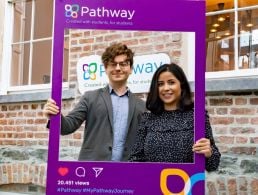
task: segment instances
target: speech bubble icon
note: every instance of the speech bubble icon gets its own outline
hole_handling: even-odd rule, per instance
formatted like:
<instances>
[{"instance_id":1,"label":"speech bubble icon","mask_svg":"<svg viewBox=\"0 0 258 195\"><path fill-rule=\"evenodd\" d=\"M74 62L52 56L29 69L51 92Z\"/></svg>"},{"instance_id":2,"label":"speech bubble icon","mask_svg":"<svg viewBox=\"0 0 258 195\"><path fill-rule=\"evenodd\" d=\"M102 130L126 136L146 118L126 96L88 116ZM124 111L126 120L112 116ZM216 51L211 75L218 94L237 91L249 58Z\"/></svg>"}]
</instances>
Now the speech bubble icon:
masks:
<instances>
[{"instance_id":1,"label":"speech bubble icon","mask_svg":"<svg viewBox=\"0 0 258 195\"><path fill-rule=\"evenodd\" d=\"M79 177L85 177L85 175L86 171L84 167L77 167L75 171L75 174Z\"/></svg>"}]
</instances>

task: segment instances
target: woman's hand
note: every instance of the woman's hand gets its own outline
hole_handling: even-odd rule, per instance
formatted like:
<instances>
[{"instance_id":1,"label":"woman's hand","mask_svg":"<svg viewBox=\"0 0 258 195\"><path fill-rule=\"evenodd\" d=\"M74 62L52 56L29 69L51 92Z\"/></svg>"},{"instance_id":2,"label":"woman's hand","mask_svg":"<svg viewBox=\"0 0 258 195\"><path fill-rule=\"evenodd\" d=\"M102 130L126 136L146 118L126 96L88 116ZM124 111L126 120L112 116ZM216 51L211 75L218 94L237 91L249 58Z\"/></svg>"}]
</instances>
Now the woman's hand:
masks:
<instances>
[{"instance_id":1,"label":"woman's hand","mask_svg":"<svg viewBox=\"0 0 258 195\"><path fill-rule=\"evenodd\" d=\"M51 115L55 115L59 113L59 108L56 104L56 103L53 99L49 98L47 101L47 102L44 106L43 111L44 115L49 119Z\"/></svg>"},{"instance_id":2,"label":"woman's hand","mask_svg":"<svg viewBox=\"0 0 258 195\"><path fill-rule=\"evenodd\" d=\"M211 157L212 153L212 149L210 144L210 140L206 138L202 138L198 140L197 140L195 144L193 146L193 152L199 153L200 154L204 154L206 158L207 158Z\"/></svg>"}]
</instances>

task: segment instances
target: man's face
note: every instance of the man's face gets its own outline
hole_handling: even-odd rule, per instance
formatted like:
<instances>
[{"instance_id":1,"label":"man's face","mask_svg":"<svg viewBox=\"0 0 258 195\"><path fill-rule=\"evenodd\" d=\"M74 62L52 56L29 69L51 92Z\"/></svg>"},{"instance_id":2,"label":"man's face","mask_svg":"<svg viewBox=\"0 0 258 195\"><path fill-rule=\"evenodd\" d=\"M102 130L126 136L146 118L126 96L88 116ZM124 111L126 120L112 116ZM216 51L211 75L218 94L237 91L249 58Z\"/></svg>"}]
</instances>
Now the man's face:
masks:
<instances>
[{"instance_id":1,"label":"man's face","mask_svg":"<svg viewBox=\"0 0 258 195\"><path fill-rule=\"evenodd\" d=\"M107 75L109 79L110 84L126 83L127 80L129 76L132 72L132 69L126 55L119 55L114 58L114 61L108 63L105 69Z\"/></svg>"}]
</instances>

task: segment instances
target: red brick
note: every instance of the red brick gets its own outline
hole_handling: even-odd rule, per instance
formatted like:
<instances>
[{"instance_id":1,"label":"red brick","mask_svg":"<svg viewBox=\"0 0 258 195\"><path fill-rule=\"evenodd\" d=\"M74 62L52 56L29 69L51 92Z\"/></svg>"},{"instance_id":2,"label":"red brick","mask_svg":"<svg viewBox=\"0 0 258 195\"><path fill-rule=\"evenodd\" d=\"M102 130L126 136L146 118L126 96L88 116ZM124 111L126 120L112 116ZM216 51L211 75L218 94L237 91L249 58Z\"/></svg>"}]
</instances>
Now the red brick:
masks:
<instances>
[{"instance_id":1,"label":"red brick","mask_svg":"<svg viewBox=\"0 0 258 195\"><path fill-rule=\"evenodd\" d=\"M25 125L26 123L26 119L16 119L15 122L16 125Z\"/></svg>"},{"instance_id":2,"label":"red brick","mask_svg":"<svg viewBox=\"0 0 258 195\"><path fill-rule=\"evenodd\" d=\"M152 34L150 31L137 31L133 33L133 36L137 37L140 36L138 37L143 36L148 36Z\"/></svg>"},{"instance_id":3,"label":"red brick","mask_svg":"<svg viewBox=\"0 0 258 195\"><path fill-rule=\"evenodd\" d=\"M94 38L83 38L85 39L80 39L79 42L81 44L87 44L94 43Z\"/></svg>"},{"instance_id":4,"label":"red brick","mask_svg":"<svg viewBox=\"0 0 258 195\"><path fill-rule=\"evenodd\" d=\"M242 154L251 155L255 155L256 153L256 147L232 147L231 150L234 154Z\"/></svg>"},{"instance_id":5,"label":"red brick","mask_svg":"<svg viewBox=\"0 0 258 195\"><path fill-rule=\"evenodd\" d=\"M17 135L17 138L26 138L26 132L22 133L18 133Z\"/></svg>"},{"instance_id":6,"label":"red brick","mask_svg":"<svg viewBox=\"0 0 258 195\"><path fill-rule=\"evenodd\" d=\"M33 138L34 137L32 132L26 132L26 137L29 138Z\"/></svg>"},{"instance_id":7,"label":"red brick","mask_svg":"<svg viewBox=\"0 0 258 195\"><path fill-rule=\"evenodd\" d=\"M247 103L247 99L245 98L236 98L235 100L235 104L238 105L246 105Z\"/></svg>"},{"instance_id":8,"label":"red brick","mask_svg":"<svg viewBox=\"0 0 258 195\"><path fill-rule=\"evenodd\" d=\"M177 57L181 56L181 50L177 50L179 51L174 51L172 52L172 56Z\"/></svg>"},{"instance_id":9,"label":"red brick","mask_svg":"<svg viewBox=\"0 0 258 195\"><path fill-rule=\"evenodd\" d=\"M256 109L254 108L231 108L231 110L230 114L235 115L254 115L256 113Z\"/></svg>"},{"instance_id":10,"label":"red brick","mask_svg":"<svg viewBox=\"0 0 258 195\"><path fill-rule=\"evenodd\" d=\"M9 105L9 107L8 107L10 111L19 110L21 110L21 106L19 105Z\"/></svg>"},{"instance_id":11,"label":"red brick","mask_svg":"<svg viewBox=\"0 0 258 195\"><path fill-rule=\"evenodd\" d=\"M228 182L228 190L230 195L237 195L237 184L235 179L229 179Z\"/></svg>"},{"instance_id":12,"label":"red brick","mask_svg":"<svg viewBox=\"0 0 258 195\"><path fill-rule=\"evenodd\" d=\"M258 194L258 179L256 178L254 178L251 182L250 186L251 184L251 193L254 195Z\"/></svg>"},{"instance_id":13,"label":"red brick","mask_svg":"<svg viewBox=\"0 0 258 195\"><path fill-rule=\"evenodd\" d=\"M16 145L16 141L14 140L3 140L2 143L2 145Z\"/></svg>"},{"instance_id":14,"label":"red brick","mask_svg":"<svg viewBox=\"0 0 258 195\"><path fill-rule=\"evenodd\" d=\"M209 101L211 106L229 106L233 104L233 102L232 98L221 98L217 99L211 98Z\"/></svg>"},{"instance_id":15,"label":"red brick","mask_svg":"<svg viewBox=\"0 0 258 195\"><path fill-rule=\"evenodd\" d=\"M248 138L244 137L236 137L236 143L239 144L244 144L248 142Z\"/></svg>"},{"instance_id":16,"label":"red brick","mask_svg":"<svg viewBox=\"0 0 258 195\"><path fill-rule=\"evenodd\" d=\"M15 127L10 125L11 126L7 125L9 126L4 126L4 130L7 131L15 131Z\"/></svg>"},{"instance_id":17,"label":"red brick","mask_svg":"<svg viewBox=\"0 0 258 195\"><path fill-rule=\"evenodd\" d=\"M14 125L14 121L15 123L14 119L8 119L8 125Z\"/></svg>"},{"instance_id":18,"label":"red brick","mask_svg":"<svg viewBox=\"0 0 258 195\"><path fill-rule=\"evenodd\" d=\"M228 109L226 108L217 108L216 111L217 114L220 115L226 115L228 113Z\"/></svg>"},{"instance_id":19,"label":"red brick","mask_svg":"<svg viewBox=\"0 0 258 195\"><path fill-rule=\"evenodd\" d=\"M99 44L94 44L92 47L93 50L97 50L101 49L101 50L106 47L106 45L102 43L97 43Z\"/></svg>"},{"instance_id":20,"label":"red brick","mask_svg":"<svg viewBox=\"0 0 258 195\"><path fill-rule=\"evenodd\" d=\"M138 45L139 44L137 39L130 39L132 40L123 41L123 43L131 47L131 46L136 45Z\"/></svg>"},{"instance_id":21,"label":"red brick","mask_svg":"<svg viewBox=\"0 0 258 195\"><path fill-rule=\"evenodd\" d=\"M1 111L7 111L7 106L3 105L1 107Z\"/></svg>"},{"instance_id":22,"label":"red brick","mask_svg":"<svg viewBox=\"0 0 258 195\"><path fill-rule=\"evenodd\" d=\"M208 108L206 108L206 109L210 116L211 115L215 114L215 109L210 107Z\"/></svg>"},{"instance_id":23,"label":"red brick","mask_svg":"<svg viewBox=\"0 0 258 195\"><path fill-rule=\"evenodd\" d=\"M249 118L243 117L239 118L234 119L236 120L236 123L241 124L248 124L249 122Z\"/></svg>"},{"instance_id":24,"label":"red brick","mask_svg":"<svg viewBox=\"0 0 258 195\"><path fill-rule=\"evenodd\" d=\"M107 31L105 30L97 30L89 32L93 35L98 35L107 34ZM87 33L87 32L86 31L86 33Z\"/></svg>"},{"instance_id":25,"label":"red brick","mask_svg":"<svg viewBox=\"0 0 258 195\"><path fill-rule=\"evenodd\" d=\"M82 137L81 133L74 133L73 135L73 139L81 139Z\"/></svg>"},{"instance_id":26,"label":"red brick","mask_svg":"<svg viewBox=\"0 0 258 195\"><path fill-rule=\"evenodd\" d=\"M34 112L24 112L24 117L36 117L36 113Z\"/></svg>"},{"instance_id":27,"label":"red brick","mask_svg":"<svg viewBox=\"0 0 258 195\"><path fill-rule=\"evenodd\" d=\"M71 38L75 38L82 37L83 34L78 32L79 33L71 33Z\"/></svg>"},{"instance_id":28,"label":"red brick","mask_svg":"<svg viewBox=\"0 0 258 195\"><path fill-rule=\"evenodd\" d=\"M83 47L83 51L87 51L91 50L91 46L89 45Z\"/></svg>"},{"instance_id":29,"label":"red brick","mask_svg":"<svg viewBox=\"0 0 258 195\"><path fill-rule=\"evenodd\" d=\"M221 136L217 137L217 142L221 144L233 144L234 142L234 137L230 136Z\"/></svg>"},{"instance_id":30,"label":"red brick","mask_svg":"<svg viewBox=\"0 0 258 195\"><path fill-rule=\"evenodd\" d=\"M35 123L36 125L39 124L47 124L47 119L35 119Z\"/></svg>"},{"instance_id":31,"label":"red brick","mask_svg":"<svg viewBox=\"0 0 258 195\"><path fill-rule=\"evenodd\" d=\"M7 125L7 120L5 119L0 119L0 126L3 125Z\"/></svg>"},{"instance_id":32,"label":"red brick","mask_svg":"<svg viewBox=\"0 0 258 195\"><path fill-rule=\"evenodd\" d=\"M228 125L233 123L234 122L234 118L232 117L214 117L210 118L210 120L211 124L216 125L220 124L221 125Z\"/></svg>"},{"instance_id":33,"label":"red brick","mask_svg":"<svg viewBox=\"0 0 258 195\"><path fill-rule=\"evenodd\" d=\"M48 146L48 141L46 140L39 140L38 143L38 145L44 146Z\"/></svg>"},{"instance_id":34,"label":"red brick","mask_svg":"<svg viewBox=\"0 0 258 195\"><path fill-rule=\"evenodd\" d=\"M253 105L258 105L258 98L251 98L250 100L250 104Z\"/></svg>"},{"instance_id":35,"label":"red brick","mask_svg":"<svg viewBox=\"0 0 258 195\"><path fill-rule=\"evenodd\" d=\"M139 41L140 44L145 44L149 42L150 41L149 38L143 38L139 39Z\"/></svg>"},{"instance_id":36,"label":"red brick","mask_svg":"<svg viewBox=\"0 0 258 195\"><path fill-rule=\"evenodd\" d=\"M96 38L95 42L98 43L103 42L104 38L103 36L99 37L96 37Z\"/></svg>"},{"instance_id":37,"label":"red brick","mask_svg":"<svg viewBox=\"0 0 258 195\"><path fill-rule=\"evenodd\" d=\"M74 45L76 45L78 44L78 40L72 40L71 43L72 47Z\"/></svg>"},{"instance_id":38,"label":"red brick","mask_svg":"<svg viewBox=\"0 0 258 195\"><path fill-rule=\"evenodd\" d=\"M258 125L258 117L254 118L251 119L251 124Z\"/></svg>"},{"instance_id":39,"label":"red brick","mask_svg":"<svg viewBox=\"0 0 258 195\"><path fill-rule=\"evenodd\" d=\"M72 47L70 50L70 52L78 52L82 51L82 48L80 47Z\"/></svg>"},{"instance_id":40,"label":"red brick","mask_svg":"<svg viewBox=\"0 0 258 195\"><path fill-rule=\"evenodd\" d=\"M253 143L258 144L258 137L251 137L250 139L250 143Z\"/></svg>"},{"instance_id":41,"label":"red brick","mask_svg":"<svg viewBox=\"0 0 258 195\"><path fill-rule=\"evenodd\" d=\"M31 107L32 110L36 110L38 108L38 104L32 104Z\"/></svg>"},{"instance_id":42,"label":"red brick","mask_svg":"<svg viewBox=\"0 0 258 195\"><path fill-rule=\"evenodd\" d=\"M246 178L245 177L242 177L238 178L238 180L239 190L243 191L247 191L247 188L248 184L247 186L248 183Z\"/></svg>"},{"instance_id":43,"label":"red brick","mask_svg":"<svg viewBox=\"0 0 258 195\"><path fill-rule=\"evenodd\" d=\"M218 194L216 189L215 184L214 182L208 181L206 184L208 190L208 194L211 195L217 195Z\"/></svg>"},{"instance_id":44,"label":"red brick","mask_svg":"<svg viewBox=\"0 0 258 195\"><path fill-rule=\"evenodd\" d=\"M91 35L91 31L84 31L83 34L84 37L87 37Z\"/></svg>"},{"instance_id":45,"label":"red brick","mask_svg":"<svg viewBox=\"0 0 258 195\"><path fill-rule=\"evenodd\" d=\"M0 138L6 138L6 133L0 133Z\"/></svg>"},{"instance_id":46,"label":"red brick","mask_svg":"<svg viewBox=\"0 0 258 195\"><path fill-rule=\"evenodd\" d=\"M217 179L218 190L221 191L227 190L226 189L225 178L221 177Z\"/></svg>"},{"instance_id":47,"label":"red brick","mask_svg":"<svg viewBox=\"0 0 258 195\"><path fill-rule=\"evenodd\" d=\"M39 138L48 138L48 134L46 133L35 133L34 136L36 139Z\"/></svg>"},{"instance_id":48,"label":"red brick","mask_svg":"<svg viewBox=\"0 0 258 195\"><path fill-rule=\"evenodd\" d=\"M117 40L122 38L122 35L120 34L110 34L112 35L107 35L104 37L104 41L112 41Z\"/></svg>"},{"instance_id":49,"label":"red brick","mask_svg":"<svg viewBox=\"0 0 258 195\"><path fill-rule=\"evenodd\" d=\"M29 105L23 105L23 109L26 110L30 109L29 108Z\"/></svg>"},{"instance_id":50,"label":"red brick","mask_svg":"<svg viewBox=\"0 0 258 195\"><path fill-rule=\"evenodd\" d=\"M235 134L251 134L255 133L255 128L249 127L234 127L236 128L231 128L230 131L230 133Z\"/></svg>"},{"instance_id":51,"label":"red brick","mask_svg":"<svg viewBox=\"0 0 258 195\"><path fill-rule=\"evenodd\" d=\"M34 119L27 119L26 122L26 124L34 124Z\"/></svg>"}]
</instances>

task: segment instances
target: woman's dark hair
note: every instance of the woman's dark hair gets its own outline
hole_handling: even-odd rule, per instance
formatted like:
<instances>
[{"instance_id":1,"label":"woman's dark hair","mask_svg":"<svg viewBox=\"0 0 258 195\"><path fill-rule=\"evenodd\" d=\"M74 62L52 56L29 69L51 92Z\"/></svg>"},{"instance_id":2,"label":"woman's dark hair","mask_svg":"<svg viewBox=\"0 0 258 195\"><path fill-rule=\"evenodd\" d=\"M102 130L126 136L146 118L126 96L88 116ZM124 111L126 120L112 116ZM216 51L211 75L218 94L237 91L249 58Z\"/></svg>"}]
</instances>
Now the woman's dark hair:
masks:
<instances>
[{"instance_id":1,"label":"woman's dark hair","mask_svg":"<svg viewBox=\"0 0 258 195\"><path fill-rule=\"evenodd\" d=\"M152 79L148 96L146 102L146 108L155 114L160 114L163 110L164 112L164 104L159 97L158 80L161 73L166 72L170 72L179 80L181 89L181 97L178 106L179 110L188 110L193 108L193 102L191 94L190 86L184 72L181 67L176 64L172 63L170 64L165 64L159 67L154 74Z\"/></svg>"}]
</instances>

